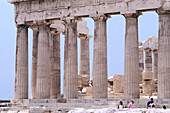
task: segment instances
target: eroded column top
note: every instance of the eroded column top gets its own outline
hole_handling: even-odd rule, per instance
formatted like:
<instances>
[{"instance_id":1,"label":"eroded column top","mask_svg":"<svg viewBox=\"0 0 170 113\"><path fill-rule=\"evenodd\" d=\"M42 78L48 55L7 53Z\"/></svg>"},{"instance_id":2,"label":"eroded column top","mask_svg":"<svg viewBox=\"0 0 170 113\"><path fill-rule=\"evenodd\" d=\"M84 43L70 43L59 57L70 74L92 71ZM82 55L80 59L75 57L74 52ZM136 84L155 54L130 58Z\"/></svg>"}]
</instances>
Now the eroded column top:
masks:
<instances>
[{"instance_id":1,"label":"eroded column top","mask_svg":"<svg viewBox=\"0 0 170 113\"><path fill-rule=\"evenodd\" d=\"M148 50L149 49L153 51L159 50L158 49L158 38L152 36L150 37L145 41L143 41L143 46L144 50Z\"/></svg>"}]
</instances>

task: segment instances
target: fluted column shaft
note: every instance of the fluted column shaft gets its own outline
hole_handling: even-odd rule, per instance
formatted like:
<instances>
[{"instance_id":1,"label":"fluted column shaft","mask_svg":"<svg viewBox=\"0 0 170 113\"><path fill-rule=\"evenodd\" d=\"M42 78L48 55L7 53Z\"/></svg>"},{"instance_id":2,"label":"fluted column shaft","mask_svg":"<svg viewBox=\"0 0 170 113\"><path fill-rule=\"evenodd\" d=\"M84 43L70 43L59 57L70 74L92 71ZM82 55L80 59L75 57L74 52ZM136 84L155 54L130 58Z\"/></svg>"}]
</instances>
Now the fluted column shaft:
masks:
<instances>
[{"instance_id":1,"label":"fluted column shaft","mask_svg":"<svg viewBox=\"0 0 170 113\"><path fill-rule=\"evenodd\" d=\"M145 72L152 72L152 53L151 49L146 49L145 52Z\"/></svg>"},{"instance_id":2,"label":"fluted column shaft","mask_svg":"<svg viewBox=\"0 0 170 113\"><path fill-rule=\"evenodd\" d=\"M65 48L64 71L64 97L68 99L73 98L77 98L78 96L78 80L77 82L78 77L77 60L77 22L76 24L75 20L71 20L66 23L66 27L65 44Z\"/></svg>"},{"instance_id":3,"label":"fluted column shaft","mask_svg":"<svg viewBox=\"0 0 170 113\"><path fill-rule=\"evenodd\" d=\"M89 56L89 39L81 39L80 37L81 42L80 40L80 69L79 74L82 75L90 75L90 67L89 64L90 66L89 61L90 63Z\"/></svg>"},{"instance_id":4,"label":"fluted column shaft","mask_svg":"<svg viewBox=\"0 0 170 113\"><path fill-rule=\"evenodd\" d=\"M126 28L125 45L125 62L124 66L125 84L124 93L125 99L132 99L139 98L139 65L139 59L138 42L138 15L134 14L130 15L125 15L126 19Z\"/></svg>"},{"instance_id":5,"label":"fluted column shaft","mask_svg":"<svg viewBox=\"0 0 170 113\"><path fill-rule=\"evenodd\" d=\"M106 27L106 18L104 17L98 17L94 18L95 25L94 36L94 48L93 65L93 98L98 99L102 98L106 98L108 97L107 94L107 44Z\"/></svg>"},{"instance_id":6,"label":"fluted column shaft","mask_svg":"<svg viewBox=\"0 0 170 113\"><path fill-rule=\"evenodd\" d=\"M142 83L142 74L144 69L144 65L143 54L143 49L139 48L139 82Z\"/></svg>"},{"instance_id":7,"label":"fluted column shaft","mask_svg":"<svg viewBox=\"0 0 170 113\"><path fill-rule=\"evenodd\" d=\"M57 98L57 95L60 94L60 35L59 33L57 34L50 34L52 35L51 40L51 59L50 57L51 61L51 83L50 94L50 98Z\"/></svg>"},{"instance_id":8,"label":"fluted column shaft","mask_svg":"<svg viewBox=\"0 0 170 113\"><path fill-rule=\"evenodd\" d=\"M158 51L153 51L153 55L154 59L153 62L154 60L153 65L153 75L154 79L158 79Z\"/></svg>"},{"instance_id":9,"label":"fluted column shaft","mask_svg":"<svg viewBox=\"0 0 170 113\"><path fill-rule=\"evenodd\" d=\"M50 60L49 39L49 28L47 26L43 25L39 25L39 29L38 42L38 53L37 70L37 82L36 97L37 99L41 99L50 98L50 65L51 67Z\"/></svg>"},{"instance_id":10,"label":"fluted column shaft","mask_svg":"<svg viewBox=\"0 0 170 113\"><path fill-rule=\"evenodd\" d=\"M31 84L31 99L35 99L36 97L36 90L37 76L37 58L38 52L37 54L38 50L38 27L34 27L32 28L33 32L33 42L32 57L32 69Z\"/></svg>"},{"instance_id":11,"label":"fluted column shaft","mask_svg":"<svg viewBox=\"0 0 170 113\"><path fill-rule=\"evenodd\" d=\"M16 57L15 74L15 94L14 98L17 99L28 99L28 27L24 25L20 25L22 26L18 26L17 30L17 34L16 51Z\"/></svg>"},{"instance_id":12,"label":"fluted column shaft","mask_svg":"<svg viewBox=\"0 0 170 113\"><path fill-rule=\"evenodd\" d=\"M170 99L170 29L169 31L170 27L170 14L159 14L159 36L158 45L159 43L158 48L158 98L161 99Z\"/></svg>"}]
</instances>

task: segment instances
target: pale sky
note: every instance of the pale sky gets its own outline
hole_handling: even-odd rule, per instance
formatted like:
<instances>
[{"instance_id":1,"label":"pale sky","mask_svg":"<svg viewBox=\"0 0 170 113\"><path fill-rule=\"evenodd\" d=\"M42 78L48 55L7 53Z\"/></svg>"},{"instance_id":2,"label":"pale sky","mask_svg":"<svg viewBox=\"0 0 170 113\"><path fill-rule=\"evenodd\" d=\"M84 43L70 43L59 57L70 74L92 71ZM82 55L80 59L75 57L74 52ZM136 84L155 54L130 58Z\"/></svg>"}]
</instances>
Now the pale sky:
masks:
<instances>
[{"instance_id":1,"label":"pale sky","mask_svg":"<svg viewBox=\"0 0 170 113\"><path fill-rule=\"evenodd\" d=\"M15 64L16 32L16 28L14 20L14 6L8 3L7 4L7 0L0 0L0 100L5 99L13 99L14 95L14 88L15 68ZM121 15L113 15L112 18L108 19L107 22L107 40L108 40L107 44L108 50L107 48L108 58L108 77L117 74L124 74L124 50L125 28L125 18ZM148 37L153 36L158 37L158 15L154 12L147 12L143 13L139 18L138 30L139 32L139 40L142 41L147 39ZM32 39L32 32L33 31L29 30L29 82L29 97L30 95L30 85L31 71ZM65 37L61 36L61 77L63 78L64 70L63 61L64 63L64 57L63 59L64 51L64 38ZM93 49L93 39L90 39L90 73L92 77ZM94 23L92 19L86 19L90 31L90 35L94 36ZM78 47L80 47L79 42L79 38L78 41Z\"/></svg>"}]
</instances>

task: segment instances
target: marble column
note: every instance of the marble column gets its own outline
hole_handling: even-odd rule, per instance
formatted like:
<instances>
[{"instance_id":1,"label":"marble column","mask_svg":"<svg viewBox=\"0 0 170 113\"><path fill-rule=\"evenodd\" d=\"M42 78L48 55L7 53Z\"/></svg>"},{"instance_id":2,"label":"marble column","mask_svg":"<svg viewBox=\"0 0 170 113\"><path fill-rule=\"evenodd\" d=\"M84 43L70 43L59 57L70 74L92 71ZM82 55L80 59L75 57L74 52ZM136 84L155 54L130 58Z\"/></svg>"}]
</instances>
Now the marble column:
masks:
<instances>
[{"instance_id":1,"label":"marble column","mask_svg":"<svg viewBox=\"0 0 170 113\"><path fill-rule=\"evenodd\" d=\"M147 49L143 50L145 51L145 72L152 72L152 53L151 49Z\"/></svg>"},{"instance_id":2,"label":"marble column","mask_svg":"<svg viewBox=\"0 0 170 113\"><path fill-rule=\"evenodd\" d=\"M31 99L35 99L36 97L36 85L37 81L36 83L37 79L37 59L38 45L38 27L32 27L33 33L33 42L32 57L32 69L31 84Z\"/></svg>"},{"instance_id":3,"label":"marble column","mask_svg":"<svg viewBox=\"0 0 170 113\"><path fill-rule=\"evenodd\" d=\"M153 59L153 79L158 79L158 52L159 51L155 50L153 52L154 61Z\"/></svg>"},{"instance_id":4,"label":"marble column","mask_svg":"<svg viewBox=\"0 0 170 113\"><path fill-rule=\"evenodd\" d=\"M107 87L108 89L107 82L107 45L106 26L106 22L107 18L103 16L104 17L100 16L102 17L97 17L93 18L94 20L95 25L94 36L94 48L93 65L93 97L94 99L98 99L107 98L108 97L107 92Z\"/></svg>"},{"instance_id":5,"label":"marble column","mask_svg":"<svg viewBox=\"0 0 170 113\"><path fill-rule=\"evenodd\" d=\"M143 93L148 94L150 95L148 96L152 96L153 90L153 84L154 86L153 82L153 78L152 65L152 52L150 48L146 48L145 50L144 48L145 54L145 70L142 75L143 75Z\"/></svg>"},{"instance_id":6,"label":"marble column","mask_svg":"<svg viewBox=\"0 0 170 113\"><path fill-rule=\"evenodd\" d=\"M36 97L38 99L43 99L50 98L50 65L51 67L50 60L50 55L49 38L49 28L45 25L39 25L39 29L38 42L38 52L37 69L37 80Z\"/></svg>"},{"instance_id":7,"label":"marble column","mask_svg":"<svg viewBox=\"0 0 170 113\"><path fill-rule=\"evenodd\" d=\"M170 29L169 31L170 27L170 14L160 13L159 16L159 31L158 48L159 46L158 51L158 98L161 99L170 99Z\"/></svg>"},{"instance_id":8,"label":"marble column","mask_svg":"<svg viewBox=\"0 0 170 113\"><path fill-rule=\"evenodd\" d=\"M73 98L77 98L78 96L78 76L77 59L77 24L76 20L69 20L66 22L66 26L65 43L65 47L64 64L64 97L67 99Z\"/></svg>"},{"instance_id":9,"label":"marble column","mask_svg":"<svg viewBox=\"0 0 170 113\"><path fill-rule=\"evenodd\" d=\"M80 35L79 39L80 37L80 68L79 75L90 75L90 64L89 61L90 63L89 54L89 41L90 37L86 36L82 36L82 38Z\"/></svg>"},{"instance_id":10,"label":"marble column","mask_svg":"<svg viewBox=\"0 0 170 113\"><path fill-rule=\"evenodd\" d=\"M134 99L139 98L139 83L140 85L139 78L139 58L138 41L138 15L134 14L128 14L130 15L125 15L126 21L126 28L125 45L125 56L124 73L125 77L124 98L127 99Z\"/></svg>"},{"instance_id":11,"label":"marble column","mask_svg":"<svg viewBox=\"0 0 170 113\"><path fill-rule=\"evenodd\" d=\"M139 81L141 85L142 83L142 74L144 69L144 65L143 52L143 47L140 47L139 50Z\"/></svg>"},{"instance_id":12,"label":"marble column","mask_svg":"<svg viewBox=\"0 0 170 113\"><path fill-rule=\"evenodd\" d=\"M51 61L51 83L50 94L50 98L55 99L53 98L57 98L57 95L60 94L60 33L51 33L51 57L50 55L51 59L50 57Z\"/></svg>"},{"instance_id":13,"label":"marble column","mask_svg":"<svg viewBox=\"0 0 170 113\"><path fill-rule=\"evenodd\" d=\"M17 27L17 34L16 51L16 57L15 74L15 94L14 98L17 99L28 99L28 27L24 25L21 25Z\"/></svg>"}]
</instances>

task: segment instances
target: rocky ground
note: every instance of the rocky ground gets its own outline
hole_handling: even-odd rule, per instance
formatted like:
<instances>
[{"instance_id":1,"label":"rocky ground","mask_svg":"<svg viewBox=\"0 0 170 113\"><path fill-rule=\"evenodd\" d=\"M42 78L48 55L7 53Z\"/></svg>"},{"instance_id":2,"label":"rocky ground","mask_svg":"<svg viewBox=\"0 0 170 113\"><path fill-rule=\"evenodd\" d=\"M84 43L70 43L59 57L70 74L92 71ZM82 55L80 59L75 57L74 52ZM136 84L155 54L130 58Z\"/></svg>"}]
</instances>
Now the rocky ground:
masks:
<instances>
[{"instance_id":1,"label":"rocky ground","mask_svg":"<svg viewBox=\"0 0 170 113\"><path fill-rule=\"evenodd\" d=\"M110 108L94 109L88 109L80 108L76 108L73 110L64 110L52 111L42 110L40 109L36 111L34 109L34 112L31 112L33 111L27 109L21 110L0 110L0 113L166 113L170 113L170 109L165 110L163 109L152 109L140 108L130 109L126 108L123 110L119 110L116 108L110 107Z\"/></svg>"},{"instance_id":2,"label":"rocky ground","mask_svg":"<svg viewBox=\"0 0 170 113\"><path fill-rule=\"evenodd\" d=\"M125 108L124 110L120 111L119 110L115 108L111 108L97 109L90 109L86 110L82 108L77 108L73 110L68 111L70 112L68 113L170 113L170 109L165 110L163 109L140 109L142 108L138 109L139 108L133 109L129 109Z\"/></svg>"}]
</instances>

